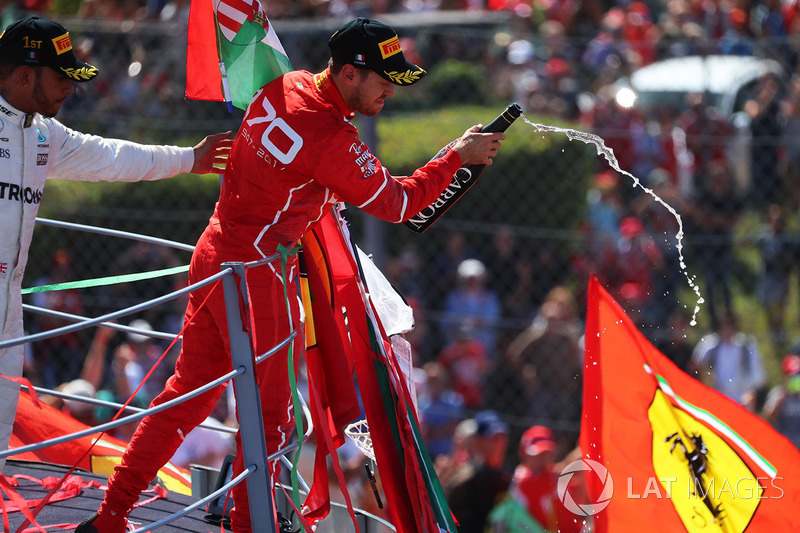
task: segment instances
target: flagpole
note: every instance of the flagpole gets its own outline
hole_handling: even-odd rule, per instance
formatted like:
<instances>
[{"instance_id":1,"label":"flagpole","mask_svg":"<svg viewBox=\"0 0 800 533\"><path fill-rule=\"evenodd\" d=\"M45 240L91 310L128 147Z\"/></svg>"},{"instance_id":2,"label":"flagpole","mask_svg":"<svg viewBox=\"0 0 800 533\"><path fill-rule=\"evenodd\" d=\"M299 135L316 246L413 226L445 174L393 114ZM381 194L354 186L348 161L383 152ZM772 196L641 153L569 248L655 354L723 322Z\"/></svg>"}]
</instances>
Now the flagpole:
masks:
<instances>
[{"instance_id":1,"label":"flagpole","mask_svg":"<svg viewBox=\"0 0 800 533\"><path fill-rule=\"evenodd\" d=\"M222 58L222 53L219 32L219 21L217 17L217 10L219 3L213 8L215 26L214 30L217 43L217 54L220 59L219 62L219 66L221 77L223 96L227 105L228 111L229 113L233 113L233 107L231 94L227 77L227 72L226 67Z\"/></svg>"},{"instance_id":2,"label":"flagpole","mask_svg":"<svg viewBox=\"0 0 800 533\"><path fill-rule=\"evenodd\" d=\"M221 76L223 95L225 99L229 113L233 113L232 99L229 87L226 69L224 61L220 59L219 64Z\"/></svg>"}]
</instances>

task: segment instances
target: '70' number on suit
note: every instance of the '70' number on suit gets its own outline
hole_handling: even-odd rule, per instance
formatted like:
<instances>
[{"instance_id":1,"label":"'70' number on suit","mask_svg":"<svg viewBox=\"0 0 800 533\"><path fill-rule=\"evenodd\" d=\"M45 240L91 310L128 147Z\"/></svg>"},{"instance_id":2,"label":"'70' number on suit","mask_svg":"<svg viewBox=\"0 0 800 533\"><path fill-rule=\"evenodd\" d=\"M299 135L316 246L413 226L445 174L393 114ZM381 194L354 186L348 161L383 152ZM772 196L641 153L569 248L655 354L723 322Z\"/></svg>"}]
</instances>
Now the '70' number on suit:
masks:
<instances>
[{"instance_id":1,"label":"'70' number on suit","mask_svg":"<svg viewBox=\"0 0 800 533\"><path fill-rule=\"evenodd\" d=\"M303 138L289 126L283 119L278 117L275 109L268 100L265 98L260 101L266 115L253 118L247 121L247 126L252 126L264 123L269 123L261 137L261 143L267 151L279 161L285 165L291 163L297 155L303 145ZM277 130L281 131L292 144L285 151L280 149L270 138L270 134ZM254 95L257 100L263 90L262 88Z\"/></svg>"}]
</instances>

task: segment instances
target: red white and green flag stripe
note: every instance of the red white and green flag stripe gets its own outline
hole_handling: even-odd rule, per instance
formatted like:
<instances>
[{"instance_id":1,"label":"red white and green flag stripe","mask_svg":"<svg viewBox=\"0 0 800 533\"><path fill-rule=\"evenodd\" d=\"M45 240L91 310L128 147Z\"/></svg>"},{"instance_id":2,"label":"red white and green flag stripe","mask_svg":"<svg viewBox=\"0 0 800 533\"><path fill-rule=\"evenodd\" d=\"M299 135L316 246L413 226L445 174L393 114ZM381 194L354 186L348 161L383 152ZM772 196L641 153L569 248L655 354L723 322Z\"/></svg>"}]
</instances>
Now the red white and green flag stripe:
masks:
<instances>
[{"instance_id":1,"label":"red white and green flag stripe","mask_svg":"<svg viewBox=\"0 0 800 533\"><path fill-rule=\"evenodd\" d=\"M225 101L240 109L245 109L252 97L259 88L291 69L291 64L279 39L258 0L191 0L188 29L187 50L187 77L186 96L191 99Z\"/></svg>"}]
</instances>

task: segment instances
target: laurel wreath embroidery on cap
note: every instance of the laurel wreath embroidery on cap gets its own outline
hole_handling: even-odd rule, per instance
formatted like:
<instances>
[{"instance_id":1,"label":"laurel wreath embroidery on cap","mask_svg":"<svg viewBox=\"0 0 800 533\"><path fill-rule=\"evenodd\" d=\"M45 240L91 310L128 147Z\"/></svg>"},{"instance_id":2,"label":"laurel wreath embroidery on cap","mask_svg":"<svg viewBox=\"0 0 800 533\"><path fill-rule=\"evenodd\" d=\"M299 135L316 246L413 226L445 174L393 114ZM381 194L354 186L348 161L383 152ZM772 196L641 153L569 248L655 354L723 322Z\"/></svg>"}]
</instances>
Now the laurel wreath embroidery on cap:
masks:
<instances>
[{"instance_id":1,"label":"laurel wreath embroidery on cap","mask_svg":"<svg viewBox=\"0 0 800 533\"><path fill-rule=\"evenodd\" d=\"M60 68L68 77L78 80L87 80L93 78L97 74L98 68L90 66L88 67L82 67L78 69L72 68Z\"/></svg>"},{"instance_id":2,"label":"laurel wreath embroidery on cap","mask_svg":"<svg viewBox=\"0 0 800 533\"><path fill-rule=\"evenodd\" d=\"M422 74L426 71L420 70L415 71L407 70L409 71L402 72L394 71L390 72L384 71L389 78L396 83L401 84L409 84L414 82L420 79Z\"/></svg>"}]
</instances>

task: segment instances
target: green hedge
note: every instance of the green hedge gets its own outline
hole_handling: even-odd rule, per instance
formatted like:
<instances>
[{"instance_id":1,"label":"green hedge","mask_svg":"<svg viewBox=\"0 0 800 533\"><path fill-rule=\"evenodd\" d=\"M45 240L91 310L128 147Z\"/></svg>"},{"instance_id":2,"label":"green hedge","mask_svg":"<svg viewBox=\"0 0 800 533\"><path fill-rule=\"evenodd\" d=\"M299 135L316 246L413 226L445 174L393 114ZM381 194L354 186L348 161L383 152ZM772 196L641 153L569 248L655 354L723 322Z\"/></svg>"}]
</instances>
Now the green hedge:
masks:
<instances>
[{"instance_id":1,"label":"green hedge","mask_svg":"<svg viewBox=\"0 0 800 533\"><path fill-rule=\"evenodd\" d=\"M554 236L552 230L575 229L584 215L586 188L598 165L596 150L580 142L572 142L562 133L542 133L520 118L506 131L507 137L493 165L487 167L480 179L466 195L423 235L460 227L479 232L490 232L492 228L481 225L508 224L516 226L519 233L534 236L545 232L550 239ZM378 121L377 130L379 142L377 151L382 162L394 175L407 175L430 159L440 148L459 136L472 124L489 122L505 108L504 104L497 106L461 106L401 115ZM412 233L403 227L390 225L388 244L393 248L400 248ZM576 126L556 123L550 118L528 117L531 121L564 127Z\"/></svg>"}]
</instances>

